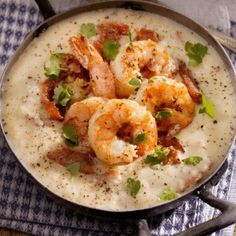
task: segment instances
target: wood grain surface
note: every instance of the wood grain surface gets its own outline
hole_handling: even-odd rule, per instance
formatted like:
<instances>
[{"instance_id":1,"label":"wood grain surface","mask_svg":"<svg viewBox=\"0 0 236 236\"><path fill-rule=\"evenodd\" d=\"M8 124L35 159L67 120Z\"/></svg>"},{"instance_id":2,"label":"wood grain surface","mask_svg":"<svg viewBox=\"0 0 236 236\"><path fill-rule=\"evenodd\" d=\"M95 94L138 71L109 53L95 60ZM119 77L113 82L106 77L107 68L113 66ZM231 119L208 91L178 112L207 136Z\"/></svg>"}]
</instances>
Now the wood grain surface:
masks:
<instances>
[{"instance_id":1,"label":"wood grain surface","mask_svg":"<svg viewBox=\"0 0 236 236\"><path fill-rule=\"evenodd\" d=\"M22 233L12 230L4 229L0 228L0 236L30 236L28 234Z\"/></svg>"}]
</instances>

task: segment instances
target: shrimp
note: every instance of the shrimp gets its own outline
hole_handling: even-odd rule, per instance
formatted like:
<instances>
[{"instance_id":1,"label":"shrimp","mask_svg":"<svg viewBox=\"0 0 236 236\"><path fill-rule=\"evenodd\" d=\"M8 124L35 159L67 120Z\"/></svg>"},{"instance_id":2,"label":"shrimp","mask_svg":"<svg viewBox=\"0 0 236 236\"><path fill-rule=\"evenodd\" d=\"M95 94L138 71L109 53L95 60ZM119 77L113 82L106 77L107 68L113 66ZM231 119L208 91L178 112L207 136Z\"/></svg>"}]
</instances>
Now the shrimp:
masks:
<instances>
[{"instance_id":1,"label":"shrimp","mask_svg":"<svg viewBox=\"0 0 236 236\"><path fill-rule=\"evenodd\" d=\"M186 87L182 82L178 82L175 80L167 78L163 76L156 76L151 79L143 82L137 93L134 97L135 101L142 105L145 105L150 112L156 117L158 112L166 110L170 112L170 116L157 119L158 131L172 133L176 133L191 123L195 114L195 104L190 96Z\"/></svg>"},{"instance_id":2,"label":"shrimp","mask_svg":"<svg viewBox=\"0 0 236 236\"><path fill-rule=\"evenodd\" d=\"M86 99L79 102L74 103L69 109L66 114L64 122L64 126L66 124L71 124L75 125L76 129L79 139L79 146L76 148L72 148L75 150L84 153L89 153L92 151L88 141L88 126L89 120L95 111L105 102L105 98L95 97L91 97Z\"/></svg>"},{"instance_id":3,"label":"shrimp","mask_svg":"<svg viewBox=\"0 0 236 236\"><path fill-rule=\"evenodd\" d=\"M122 47L119 53L116 58L111 64L113 70L116 78L116 92L118 96L126 98L135 92L136 87L129 84L129 81L133 78L141 78L143 77L147 79L155 75L162 75L171 76L172 71L176 68L173 61L165 50L161 50L158 46L157 43L149 39L145 40L135 41Z\"/></svg>"},{"instance_id":4,"label":"shrimp","mask_svg":"<svg viewBox=\"0 0 236 236\"><path fill-rule=\"evenodd\" d=\"M105 62L94 46L90 44L86 38L79 33L78 32L77 36L71 37L69 41L70 46L74 54L77 58L83 67L89 71L90 79L92 90L95 96L98 96L108 98L115 98L115 85L114 76L110 69L109 65Z\"/></svg>"},{"instance_id":5,"label":"shrimp","mask_svg":"<svg viewBox=\"0 0 236 236\"><path fill-rule=\"evenodd\" d=\"M157 143L157 130L155 120L150 112L146 110L146 108L133 101L125 99L111 99L97 110L91 118L89 122L88 134L89 138L89 142L95 153L98 159L110 165L130 163L139 156L143 156L144 155L155 147ZM131 143L138 135L142 135L146 137L141 141L131 145Z\"/></svg>"}]
</instances>

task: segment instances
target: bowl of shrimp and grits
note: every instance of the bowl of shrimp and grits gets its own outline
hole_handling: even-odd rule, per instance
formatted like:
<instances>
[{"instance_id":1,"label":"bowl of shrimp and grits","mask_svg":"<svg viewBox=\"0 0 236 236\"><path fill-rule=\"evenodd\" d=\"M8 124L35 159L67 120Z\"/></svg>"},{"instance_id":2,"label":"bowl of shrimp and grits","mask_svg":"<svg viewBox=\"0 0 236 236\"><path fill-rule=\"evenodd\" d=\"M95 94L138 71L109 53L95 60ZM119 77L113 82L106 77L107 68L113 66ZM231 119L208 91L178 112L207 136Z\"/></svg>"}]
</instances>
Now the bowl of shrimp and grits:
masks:
<instances>
[{"instance_id":1,"label":"bowl of shrimp and grits","mask_svg":"<svg viewBox=\"0 0 236 236\"><path fill-rule=\"evenodd\" d=\"M139 210L160 206L183 196L208 178L223 161L235 134L236 100L233 75L223 50L216 42L180 23L172 18L150 12L119 8L104 8L75 14L52 24L41 34L29 42L12 66L7 70L2 88L2 107L1 111L2 127L9 145L25 169L44 187L63 199L82 206L105 211L121 212Z\"/></svg>"}]
</instances>

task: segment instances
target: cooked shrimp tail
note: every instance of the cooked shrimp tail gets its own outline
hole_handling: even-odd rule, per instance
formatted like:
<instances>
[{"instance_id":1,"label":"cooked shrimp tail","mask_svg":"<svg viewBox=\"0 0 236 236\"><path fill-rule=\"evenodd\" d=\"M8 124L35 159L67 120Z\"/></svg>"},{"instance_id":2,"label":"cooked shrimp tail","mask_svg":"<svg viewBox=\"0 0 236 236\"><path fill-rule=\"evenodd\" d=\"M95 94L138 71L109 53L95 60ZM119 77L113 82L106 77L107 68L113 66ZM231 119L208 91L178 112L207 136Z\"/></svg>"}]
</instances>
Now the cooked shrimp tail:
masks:
<instances>
[{"instance_id":1,"label":"cooked shrimp tail","mask_svg":"<svg viewBox=\"0 0 236 236\"><path fill-rule=\"evenodd\" d=\"M115 98L115 85L114 76L108 64L103 59L96 49L95 49L93 45L89 43L85 37L78 33L77 36L71 37L69 41L70 46L74 54L80 62L83 67L89 71L90 81L94 95L103 97L108 98Z\"/></svg>"}]
</instances>

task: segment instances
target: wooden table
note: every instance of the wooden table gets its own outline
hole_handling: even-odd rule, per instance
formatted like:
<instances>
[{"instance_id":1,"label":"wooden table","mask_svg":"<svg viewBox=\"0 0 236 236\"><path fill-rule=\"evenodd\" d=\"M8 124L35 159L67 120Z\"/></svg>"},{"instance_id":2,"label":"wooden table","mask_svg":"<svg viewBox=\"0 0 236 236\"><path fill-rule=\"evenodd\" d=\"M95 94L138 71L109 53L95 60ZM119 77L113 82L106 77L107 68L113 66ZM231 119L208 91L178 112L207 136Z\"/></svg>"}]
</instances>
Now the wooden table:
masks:
<instances>
[{"instance_id":1,"label":"wooden table","mask_svg":"<svg viewBox=\"0 0 236 236\"><path fill-rule=\"evenodd\" d=\"M3 236L28 236L28 234L26 234L18 232L12 230L2 229L0 227L0 235Z\"/></svg>"}]
</instances>

